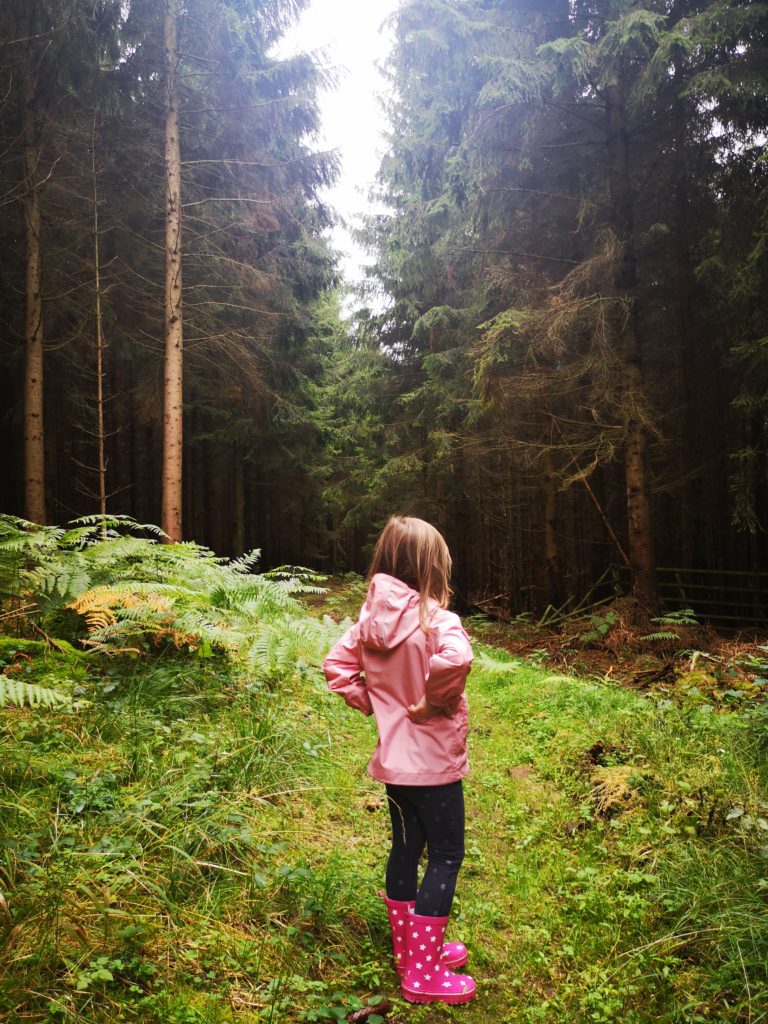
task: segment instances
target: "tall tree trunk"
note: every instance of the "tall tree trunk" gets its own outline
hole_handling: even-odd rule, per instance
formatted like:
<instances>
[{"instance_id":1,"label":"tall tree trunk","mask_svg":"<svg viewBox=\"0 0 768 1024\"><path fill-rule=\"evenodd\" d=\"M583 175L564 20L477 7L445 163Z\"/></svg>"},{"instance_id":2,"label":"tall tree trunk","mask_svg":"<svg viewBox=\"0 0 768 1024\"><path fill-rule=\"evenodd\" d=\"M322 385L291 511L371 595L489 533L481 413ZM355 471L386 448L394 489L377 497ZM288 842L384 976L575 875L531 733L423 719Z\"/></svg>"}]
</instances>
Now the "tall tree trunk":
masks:
<instances>
[{"instance_id":1,"label":"tall tree trunk","mask_svg":"<svg viewBox=\"0 0 768 1024\"><path fill-rule=\"evenodd\" d=\"M558 476L551 447L545 447L543 458L544 522L544 552L547 571L547 592L544 597L548 603L557 607L563 602L563 588L558 538L558 521L557 502Z\"/></svg>"},{"instance_id":2,"label":"tall tree trunk","mask_svg":"<svg viewBox=\"0 0 768 1024\"><path fill-rule=\"evenodd\" d=\"M609 176L613 226L622 244L622 251L614 281L615 296L627 303L626 316L622 310L617 318L621 324L619 342L623 366L622 376L623 436L629 555L633 595L650 609L656 604L655 567L649 477L647 462L647 432L643 415L645 403L641 343L638 327L636 256L634 238L634 209L629 167L627 115L622 86L622 73L619 67L614 80L606 89L607 137Z\"/></svg>"},{"instance_id":3,"label":"tall tree trunk","mask_svg":"<svg viewBox=\"0 0 768 1024\"><path fill-rule=\"evenodd\" d=\"M161 524L171 543L182 540L183 353L182 306L181 189L181 170L178 116L178 91L177 0L166 0L164 20L164 47L166 70L165 168L166 206L165 243L165 335L162 506Z\"/></svg>"},{"instance_id":4,"label":"tall tree trunk","mask_svg":"<svg viewBox=\"0 0 768 1024\"><path fill-rule=\"evenodd\" d=\"M241 556L246 549L246 518L244 458L241 448L233 447L233 456L234 489L233 500L233 551L235 556Z\"/></svg>"},{"instance_id":5,"label":"tall tree trunk","mask_svg":"<svg viewBox=\"0 0 768 1024\"><path fill-rule=\"evenodd\" d=\"M23 202L26 250L25 371L24 413L25 487L25 517L32 522L46 523L43 409L43 330L42 307L41 224L39 184L40 147L34 116L34 85L31 72L26 66L22 71L22 86L21 91L25 186Z\"/></svg>"},{"instance_id":6,"label":"tall tree trunk","mask_svg":"<svg viewBox=\"0 0 768 1024\"><path fill-rule=\"evenodd\" d=\"M687 567L694 564L692 529L697 518L692 512L701 505L701 481L690 477L690 470L699 460L700 446L703 434L698 397L701 390L696 379L701 373L693 331L693 311L694 277L691 257L690 222L691 187L686 165L687 101L678 94L672 106L672 121L674 132L674 149L673 156L675 173L673 234L674 272L676 280L677 318L680 376L678 387L682 400L683 412L679 428L678 460L681 484L676 495L679 557L675 559L675 564ZM677 55L673 62L676 80L684 80L683 60ZM688 4L678 4L674 17L675 22L682 16Z\"/></svg>"},{"instance_id":7,"label":"tall tree trunk","mask_svg":"<svg viewBox=\"0 0 768 1024\"><path fill-rule=\"evenodd\" d=\"M133 404L132 397L133 385L132 373L120 362L116 351L107 364L108 374L108 389L113 397L111 406L112 414L112 428L109 442L111 473L114 493L120 493L120 509L138 519L135 490L131 485L133 478L131 474L131 453L137 431L132 415Z\"/></svg>"},{"instance_id":8,"label":"tall tree trunk","mask_svg":"<svg viewBox=\"0 0 768 1024\"><path fill-rule=\"evenodd\" d=\"M647 438L646 431L639 417L631 407L640 385L640 376L635 366L625 366L626 401L630 408L626 415L624 434L626 494L627 502L629 553L633 593L647 608L653 608L656 603L655 574L655 559L652 530L652 520L647 467Z\"/></svg>"},{"instance_id":9,"label":"tall tree trunk","mask_svg":"<svg viewBox=\"0 0 768 1024\"><path fill-rule=\"evenodd\" d=\"M93 229L95 310L96 379L97 389L97 465L99 514L106 517L106 443L104 406L105 402L104 389L105 370L104 365L105 343L103 329L99 222L99 205L96 170L96 134L95 127L92 136ZM101 534L104 540L107 536L106 519L102 519Z\"/></svg>"}]
</instances>

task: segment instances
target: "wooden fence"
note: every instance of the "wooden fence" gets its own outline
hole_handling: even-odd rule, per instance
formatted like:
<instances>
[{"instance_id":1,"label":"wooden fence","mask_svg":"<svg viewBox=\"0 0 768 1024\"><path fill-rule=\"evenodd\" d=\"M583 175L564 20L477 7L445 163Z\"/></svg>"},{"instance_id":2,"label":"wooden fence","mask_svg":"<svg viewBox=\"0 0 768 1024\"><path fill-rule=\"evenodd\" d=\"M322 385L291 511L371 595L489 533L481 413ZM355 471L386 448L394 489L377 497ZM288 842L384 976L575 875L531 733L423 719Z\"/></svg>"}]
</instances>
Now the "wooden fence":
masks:
<instances>
[{"instance_id":1,"label":"wooden fence","mask_svg":"<svg viewBox=\"0 0 768 1024\"><path fill-rule=\"evenodd\" d=\"M743 570L658 567L657 571L657 589L663 609L669 611L691 608L699 620L731 629L768 627L768 572ZM611 575L618 591L625 592L629 589L629 567L616 565L611 568Z\"/></svg>"}]
</instances>

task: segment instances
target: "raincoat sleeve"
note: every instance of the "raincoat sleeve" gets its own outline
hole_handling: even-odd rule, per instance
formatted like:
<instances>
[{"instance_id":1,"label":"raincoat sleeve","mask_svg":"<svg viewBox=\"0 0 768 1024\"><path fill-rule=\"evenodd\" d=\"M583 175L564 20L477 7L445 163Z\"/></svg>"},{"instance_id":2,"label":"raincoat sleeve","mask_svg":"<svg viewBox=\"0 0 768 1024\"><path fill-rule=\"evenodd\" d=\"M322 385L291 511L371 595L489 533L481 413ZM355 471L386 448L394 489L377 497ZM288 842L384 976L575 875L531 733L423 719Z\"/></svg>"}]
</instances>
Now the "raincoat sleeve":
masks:
<instances>
[{"instance_id":1,"label":"raincoat sleeve","mask_svg":"<svg viewBox=\"0 0 768 1024\"><path fill-rule=\"evenodd\" d=\"M330 690L341 695L347 704L367 715L372 715L373 709L363 678L359 652L359 624L355 623L340 639L332 649L323 663L323 670Z\"/></svg>"},{"instance_id":2,"label":"raincoat sleeve","mask_svg":"<svg viewBox=\"0 0 768 1024\"><path fill-rule=\"evenodd\" d=\"M468 635L463 628L457 616L451 614L450 618L432 625L429 647L433 652L429 661L429 671L426 683L426 695L428 702L434 706L452 712L465 689L465 681L470 669L473 657Z\"/></svg>"}]
</instances>

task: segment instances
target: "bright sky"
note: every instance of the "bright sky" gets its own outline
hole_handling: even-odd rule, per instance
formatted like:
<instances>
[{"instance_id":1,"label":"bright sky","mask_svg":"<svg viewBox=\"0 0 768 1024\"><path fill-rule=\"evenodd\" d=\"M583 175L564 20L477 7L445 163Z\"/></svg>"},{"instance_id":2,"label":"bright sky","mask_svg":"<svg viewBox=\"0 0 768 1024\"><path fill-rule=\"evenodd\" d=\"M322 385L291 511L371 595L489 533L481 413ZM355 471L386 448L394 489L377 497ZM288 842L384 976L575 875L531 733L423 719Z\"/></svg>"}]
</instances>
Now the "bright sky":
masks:
<instances>
[{"instance_id":1,"label":"bright sky","mask_svg":"<svg viewBox=\"0 0 768 1024\"><path fill-rule=\"evenodd\" d=\"M391 34L381 26L398 5L398 0L310 0L310 4L297 25L284 37L277 51L278 56L288 56L298 52L323 52L322 64L337 69L338 87L320 96L323 127L320 146L338 150L342 160L342 169L338 182L327 194L327 199L343 219L354 225L357 217L370 208L367 196L376 174L384 145L381 135L387 124L378 97L385 92L386 84L375 66L383 64L391 48ZM343 227L337 226L332 234L332 245L343 253L342 265L345 279L351 284L362 279L362 266L369 260Z\"/></svg>"}]
</instances>

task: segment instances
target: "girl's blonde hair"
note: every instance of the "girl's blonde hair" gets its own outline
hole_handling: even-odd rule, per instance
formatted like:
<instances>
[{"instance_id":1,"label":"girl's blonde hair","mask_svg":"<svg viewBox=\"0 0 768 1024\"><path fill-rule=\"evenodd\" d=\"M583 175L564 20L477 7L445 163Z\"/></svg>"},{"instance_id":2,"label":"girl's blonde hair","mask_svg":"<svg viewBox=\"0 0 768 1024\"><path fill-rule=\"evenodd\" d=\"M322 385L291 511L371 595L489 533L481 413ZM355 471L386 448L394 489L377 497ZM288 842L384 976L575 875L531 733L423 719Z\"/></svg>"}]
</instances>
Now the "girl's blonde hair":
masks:
<instances>
[{"instance_id":1,"label":"girl's blonde hair","mask_svg":"<svg viewBox=\"0 0 768 1024\"><path fill-rule=\"evenodd\" d=\"M429 632L429 598L434 599L440 607L447 607L451 593L449 583L452 561L446 542L435 527L423 520L412 517L392 515L386 524L377 542L368 575L369 580L377 573L385 573L400 580L420 593L419 613L421 626L425 632Z\"/></svg>"}]
</instances>

